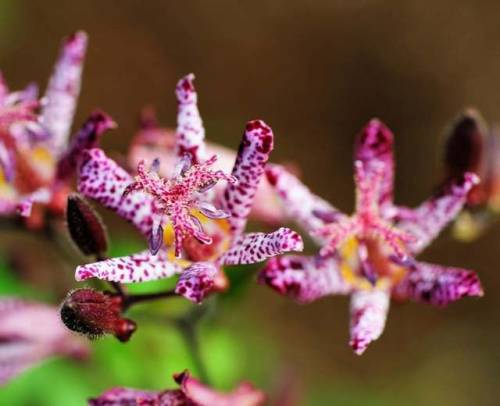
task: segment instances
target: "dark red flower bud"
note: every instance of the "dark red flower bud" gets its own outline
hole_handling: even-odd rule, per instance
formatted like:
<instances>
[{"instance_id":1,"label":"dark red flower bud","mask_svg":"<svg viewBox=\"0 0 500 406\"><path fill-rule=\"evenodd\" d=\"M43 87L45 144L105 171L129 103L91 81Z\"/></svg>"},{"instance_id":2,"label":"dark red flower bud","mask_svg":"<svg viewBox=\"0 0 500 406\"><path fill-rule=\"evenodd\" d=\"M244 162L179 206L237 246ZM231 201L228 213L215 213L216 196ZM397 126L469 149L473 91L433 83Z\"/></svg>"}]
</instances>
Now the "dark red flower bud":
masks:
<instances>
[{"instance_id":1,"label":"dark red flower bud","mask_svg":"<svg viewBox=\"0 0 500 406\"><path fill-rule=\"evenodd\" d=\"M481 170L481 166L483 162L483 155L484 145L488 130L486 124L477 110L467 109L456 118L452 123L446 134L445 154L444 159L448 178L458 178L466 172L472 172L479 174Z\"/></svg>"},{"instance_id":2,"label":"dark red flower bud","mask_svg":"<svg viewBox=\"0 0 500 406\"><path fill-rule=\"evenodd\" d=\"M68 228L72 239L84 255L93 255L99 257L107 251L107 234L104 226L99 216L91 206L79 195L75 193L70 195L68 198L66 215Z\"/></svg>"},{"instance_id":3,"label":"dark red flower bud","mask_svg":"<svg viewBox=\"0 0 500 406\"><path fill-rule=\"evenodd\" d=\"M94 339L106 334L112 334L118 338L122 342L128 341L136 328L136 324L131 320L123 318L121 314L123 310L123 299L119 296L97 291L87 288L71 291L61 306L61 319L68 328L74 331L85 335L91 339Z\"/></svg>"}]
</instances>

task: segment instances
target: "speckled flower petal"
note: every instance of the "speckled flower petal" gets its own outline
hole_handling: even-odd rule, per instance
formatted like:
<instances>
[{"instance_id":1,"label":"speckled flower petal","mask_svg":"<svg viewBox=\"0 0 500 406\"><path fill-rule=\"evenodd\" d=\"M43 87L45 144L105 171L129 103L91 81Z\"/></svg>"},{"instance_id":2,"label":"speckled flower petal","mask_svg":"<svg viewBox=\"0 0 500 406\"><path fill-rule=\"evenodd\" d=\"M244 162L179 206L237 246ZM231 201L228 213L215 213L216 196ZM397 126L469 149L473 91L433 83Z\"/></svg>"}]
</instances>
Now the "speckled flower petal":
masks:
<instances>
[{"instance_id":1,"label":"speckled flower petal","mask_svg":"<svg viewBox=\"0 0 500 406\"><path fill-rule=\"evenodd\" d=\"M290 173L284 167L273 164L266 167L266 174L269 182L278 194L283 204L283 207L288 217L298 224L306 231L310 232L328 223L339 220L345 216L327 202L318 196L312 193L300 180Z\"/></svg>"},{"instance_id":2,"label":"speckled flower petal","mask_svg":"<svg viewBox=\"0 0 500 406\"><path fill-rule=\"evenodd\" d=\"M237 184L228 184L221 200L221 208L232 215L229 219L232 233L235 237L239 236L245 228L247 221L254 199L257 188L264 172L264 169L273 148L273 133L270 127L260 120L255 120L247 123L244 136L240 145L233 169L232 174L237 180Z\"/></svg>"},{"instance_id":3,"label":"speckled flower petal","mask_svg":"<svg viewBox=\"0 0 500 406\"><path fill-rule=\"evenodd\" d=\"M70 146L58 162L57 171L57 179L64 180L72 176L78 164L80 158L84 150L91 149L97 147L99 143L100 136L108 130L116 127L116 123L106 113L99 111L94 111L76 134Z\"/></svg>"},{"instance_id":4,"label":"speckled flower petal","mask_svg":"<svg viewBox=\"0 0 500 406\"><path fill-rule=\"evenodd\" d=\"M222 264L226 265L249 264L261 262L269 258L291 251L303 251L303 241L299 234L287 228L283 227L272 233L251 233L243 234L234 241L233 247L224 253L220 260Z\"/></svg>"},{"instance_id":5,"label":"speckled flower petal","mask_svg":"<svg viewBox=\"0 0 500 406\"><path fill-rule=\"evenodd\" d=\"M428 303L438 306L443 306L467 296L482 296L483 292L482 287L477 274L471 271L459 268L448 267L420 262L417 262L414 269L410 271L403 281L394 288L393 296L404 299L408 298L418 302Z\"/></svg>"},{"instance_id":6,"label":"speckled flower petal","mask_svg":"<svg viewBox=\"0 0 500 406\"><path fill-rule=\"evenodd\" d=\"M350 345L357 355L361 355L372 341L377 340L381 335L384 329L389 308L390 298L389 293L383 290L375 289L373 290L363 290L354 292L351 296L351 301L350 310L351 314L350 329Z\"/></svg>"},{"instance_id":7,"label":"speckled flower petal","mask_svg":"<svg viewBox=\"0 0 500 406\"><path fill-rule=\"evenodd\" d=\"M256 406L263 405L266 400L265 394L255 388L249 383L244 382L239 384L237 388L228 393L219 392L209 387L204 385L196 379L190 376L189 372L184 372L175 376L176 381L180 384L183 392L186 396L194 405L207 406Z\"/></svg>"},{"instance_id":8,"label":"speckled flower petal","mask_svg":"<svg viewBox=\"0 0 500 406\"><path fill-rule=\"evenodd\" d=\"M90 406L134 406L161 405L158 403L159 393L154 391L145 391L128 388L113 388L103 393L98 397L93 399L89 399L88 404ZM162 403L161 406L165 406Z\"/></svg>"},{"instance_id":9,"label":"speckled flower petal","mask_svg":"<svg viewBox=\"0 0 500 406\"><path fill-rule=\"evenodd\" d=\"M195 303L201 303L214 287L215 279L217 275L218 271L214 264L209 262L197 262L185 269L179 278L175 291L178 294Z\"/></svg>"},{"instance_id":10,"label":"speckled flower petal","mask_svg":"<svg viewBox=\"0 0 500 406\"><path fill-rule=\"evenodd\" d=\"M59 58L54 68L53 74L49 81L44 98L44 104L41 115L43 124L52 134L51 146L57 154L61 153L64 149L67 143L80 90L82 72L87 43L87 37L86 33L79 31L72 35L64 41Z\"/></svg>"},{"instance_id":11,"label":"speckled flower petal","mask_svg":"<svg viewBox=\"0 0 500 406\"><path fill-rule=\"evenodd\" d=\"M318 257L294 256L284 256L270 259L267 263L265 267L259 274L259 282L269 286L280 294L289 296L301 303L309 303L327 295L346 294L350 293L350 287L343 278L340 271L339 265L335 259L331 258L325 259Z\"/></svg>"},{"instance_id":12,"label":"speckled flower petal","mask_svg":"<svg viewBox=\"0 0 500 406\"><path fill-rule=\"evenodd\" d=\"M65 327L60 319L58 308L38 303L24 301L8 297L0 298L0 386L26 369L49 357L57 355L65 355L80 358L85 357L88 353L88 349L85 343L78 337L73 336Z\"/></svg>"},{"instance_id":13,"label":"speckled flower petal","mask_svg":"<svg viewBox=\"0 0 500 406\"><path fill-rule=\"evenodd\" d=\"M468 192L479 181L476 175L470 173L466 173L461 181L451 183L439 194L426 201L416 208L412 210L405 210L403 218L397 225L399 229L409 233L416 237L415 241L406 244L412 254L417 254L427 247L448 223L455 218L466 202Z\"/></svg>"},{"instance_id":14,"label":"speckled flower petal","mask_svg":"<svg viewBox=\"0 0 500 406\"><path fill-rule=\"evenodd\" d=\"M153 224L153 218L156 214L155 204L153 198L145 194L139 193L130 194L123 199L123 191L133 182L133 178L129 173L119 166L112 159L108 158L102 150L98 149L83 151L82 158L82 162L79 169L78 191L85 196L93 199L110 209L136 226L142 234L149 238Z\"/></svg>"},{"instance_id":15,"label":"speckled flower petal","mask_svg":"<svg viewBox=\"0 0 500 406\"><path fill-rule=\"evenodd\" d=\"M42 187L29 195L22 198L16 206L16 210L21 217L31 217L32 208L34 203L38 203L49 204L51 197L51 193L49 189Z\"/></svg>"},{"instance_id":16,"label":"speckled flower petal","mask_svg":"<svg viewBox=\"0 0 500 406\"><path fill-rule=\"evenodd\" d=\"M383 176L379 190L378 203L382 206L386 204L392 204L393 196L394 169L393 146L393 135L389 128L377 119L372 119L361 131L356 140L354 156L355 161L361 161L367 173L376 170L377 165L383 164L384 169Z\"/></svg>"},{"instance_id":17,"label":"speckled flower petal","mask_svg":"<svg viewBox=\"0 0 500 406\"><path fill-rule=\"evenodd\" d=\"M205 131L197 104L197 94L193 84L194 74L189 74L179 81L176 88L176 94L178 102L177 131L176 129L176 152L179 157L183 157L186 153L191 155L193 163L200 163L206 159L205 146Z\"/></svg>"},{"instance_id":18,"label":"speckled flower petal","mask_svg":"<svg viewBox=\"0 0 500 406\"><path fill-rule=\"evenodd\" d=\"M114 282L131 283L156 280L171 277L176 274L182 272L182 267L174 262L170 262L168 258L165 250L160 250L156 255L152 255L149 250L129 256L114 258L77 267L75 274L75 280L81 281L93 278Z\"/></svg>"}]
</instances>

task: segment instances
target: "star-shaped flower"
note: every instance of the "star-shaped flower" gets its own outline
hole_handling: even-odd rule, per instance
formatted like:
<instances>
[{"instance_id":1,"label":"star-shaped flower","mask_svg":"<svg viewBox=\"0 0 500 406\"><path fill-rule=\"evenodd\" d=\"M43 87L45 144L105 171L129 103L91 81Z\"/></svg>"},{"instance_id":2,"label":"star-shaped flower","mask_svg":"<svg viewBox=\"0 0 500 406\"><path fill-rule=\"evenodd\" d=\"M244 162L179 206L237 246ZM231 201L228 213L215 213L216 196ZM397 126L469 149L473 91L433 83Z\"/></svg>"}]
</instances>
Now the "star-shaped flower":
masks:
<instances>
[{"instance_id":1,"label":"star-shaped flower","mask_svg":"<svg viewBox=\"0 0 500 406\"><path fill-rule=\"evenodd\" d=\"M269 261L260 275L260 280L282 294L287 294L303 304L331 294L351 294L351 345L357 354L361 354L373 340L377 339L383 332L391 296L400 299L408 299L443 306L464 296L482 296L482 288L476 275L472 271L419 262L412 258L421 252L458 213L466 200L467 193L479 180L473 173L467 173L458 181L451 182L436 195L414 209L396 206L393 202L393 186L394 166L392 153L393 135L385 125L374 118L362 131L357 140L354 163L357 198L356 211L352 216L347 216L313 193L295 177L278 165L267 168L267 176L282 200L290 218L298 222L312 237L321 248L318 255L312 257L298 256L275 258Z\"/></svg>"},{"instance_id":2,"label":"star-shaped flower","mask_svg":"<svg viewBox=\"0 0 500 406\"><path fill-rule=\"evenodd\" d=\"M71 333L65 328L60 319L58 308L43 304L25 301L3 296L0 300L0 386L6 383L14 377L48 358L56 356L67 356L79 359L86 357L89 351L85 342Z\"/></svg>"},{"instance_id":3,"label":"star-shaped flower","mask_svg":"<svg viewBox=\"0 0 500 406\"><path fill-rule=\"evenodd\" d=\"M114 127L113 121L104 113L96 112L92 114L69 145L68 140L80 90L83 61L86 52L87 36L84 32L77 32L64 41L44 96L39 100L37 86L32 84L22 91L10 92L0 74L0 215L9 216L17 212L24 217L30 217L33 204L38 203L42 206L46 206L54 213L62 215L68 189L68 181L74 172L76 164L82 150L96 146L100 135L107 129ZM39 218L29 218L28 225L35 227Z\"/></svg>"},{"instance_id":4,"label":"star-shaped flower","mask_svg":"<svg viewBox=\"0 0 500 406\"><path fill-rule=\"evenodd\" d=\"M266 397L262 392L256 389L250 384L245 382L241 383L236 389L228 393L219 392L203 384L191 376L188 371L174 375L174 380L181 388L161 391L148 391L126 388L115 388L108 390L95 399L89 400L89 406L112 406L135 405L188 406L256 406L264 404Z\"/></svg>"},{"instance_id":5,"label":"star-shaped flower","mask_svg":"<svg viewBox=\"0 0 500 406\"><path fill-rule=\"evenodd\" d=\"M203 133L192 82L194 76L188 75L179 82L177 89L179 112L176 149L181 158L189 154L194 165L189 167L189 160L182 159L177 171L178 175L172 180L164 180L140 168L139 182L134 183L132 176L98 149L87 151L80 167L78 185L80 193L99 202L134 224L152 243L153 252L145 251L131 256L106 260L78 267L76 271L76 280L83 280L94 277L108 281L128 283L159 279L181 274L175 291L195 302L200 302L212 290L225 288L227 284L221 268L225 265L256 263L285 252L302 250L303 244L299 235L286 227L271 233L244 233L247 221L257 189L273 146L273 134L271 128L258 119L247 124L230 177L219 172L207 172L214 159L205 160L202 154L205 149ZM180 185L189 192L178 200L183 212L177 227L184 231L178 232L168 205L162 202L162 196L167 196L176 185ZM224 192L220 195L212 194L208 189L219 179L228 180ZM166 244L161 248L161 225L166 211L174 226L164 228L163 240ZM123 198L124 191L136 188L145 189L150 193L129 193ZM203 199L189 197L193 191L204 193ZM183 259L175 258L182 253Z\"/></svg>"}]
</instances>

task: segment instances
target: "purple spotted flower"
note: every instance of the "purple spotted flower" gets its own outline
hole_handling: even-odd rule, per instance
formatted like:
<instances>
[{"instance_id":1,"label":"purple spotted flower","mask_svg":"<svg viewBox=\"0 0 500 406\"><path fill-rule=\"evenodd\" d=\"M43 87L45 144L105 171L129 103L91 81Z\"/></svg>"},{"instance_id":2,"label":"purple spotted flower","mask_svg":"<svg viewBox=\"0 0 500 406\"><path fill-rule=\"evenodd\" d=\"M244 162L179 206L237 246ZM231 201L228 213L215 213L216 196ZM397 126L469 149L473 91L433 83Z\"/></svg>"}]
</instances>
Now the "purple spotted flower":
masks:
<instances>
[{"instance_id":1,"label":"purple spotted flower","mask_svg":"<svg viewBox=\"0 0 500 406\"><path fill-rule=\"evenodd\" d=\"M357 140L354 159L356 191L356 209L353 215L347 216L313 193L295 177L278 165L267 168L267 175L284 204L289 216L301 225L321 248L316 257L294 256L272 258L260 275L260 280L282 294L288 295L302 303L310 302L327 295L344 294L351 296L350 344L357 354L361 354L371 342L377 339L383 332L391 296L398 299L407 299L443 306L464 296L481 296L483 292L477 276L471 271L415 261L414 256L420 253L459 212L466 200L468 191L478 182L478 177L467 172L458 180L449 182L440 192L414 209L396 206L393 202L393 133L383 124L374 118L361 132Z\"/></svg>"},{"instance_id":2,"label":"purple spotted flower","mask_svg":"<svg viewBox=\"0 0 500 406\"><path fill-rule=\"evenodd\" d=\"M75 170L80 153L83 149L96 146L99 136L106 130L114 126L113 121L103 113L97 112L92 114L69 145L68 140L80 90L83 62L86 50L87 38L85 32L77 32L64 41L44 96L39 99L37 86L32 84L23 90L15 92L10 92L5 82L0 75L0 215L9 216L17 213L28 219L28 225L34 227L40 226L40 216L31 216L34 202L41 207L47 207L56 214L62 214L68 190L68 181Z\"/></svg>"},{"instance_id":3,"label":"purple spotted flower","mask_svg":"<svg viewBox=\"0 0 500 406\"><path fill-rule=\"evenodd\" d=\"M141 405L145 406L149 405L168 406L257 406L264 404L266 397L262 392L254 388L251 384L244 382L239 385L236 389L228 393L219 392L203 384L196 379L190 376L189 372L185 371L174 375L174 380L181 388L161 391L146 391L121 387L110 389L94 399L88 401L89 406L110 406Z\"/></svg>"},{"instance_id":4,"label":"purple spotted flower","mask_svg":"<svg viewBox=\"0 0 500 406\"><path fill-rule=\"evenodd\" d=\"M70 333L61 322L57 308L38 303L28 302L13 298L3 297L0 301L0 385L4 384L16 376L46 359L56 356L67 356L78 359L82 359L88 355L88 347L84 341Z\"/></svg>"},{"instance_id":5,"label":"purple spotted flower","mask_svg":"<svg viewBox=\"0 0 500 406\"><path fill-rule=\"evenodd\" d=\"M98 149L87 151L80 167L78 186L80 193L97 201L134 224L149 241L152 249L130 256L102 261L78 267L76 271L76 279L80 281L95 277L107 281L129 283L160 279L180 274L175 292L198 304L211 290L222 290L228 285L221 267L227 265L256 263L285 252L302 250L303 244L299 235L286 227L271 233L244 233L249 213L273 145L273 134L271 128L258 119L247 124L230 178L219 171L212 172L208 169L214 158L206 159L203 127L196 103L197 98L192 82L193 76L189 75L179 81L176 92L179 104L178 124L175 149L181 159L175 178L166 180L140 166L136 182L131 175ZM227 180L224 192L219 195L208 189L221 179ZM170 194L178 185L183 191L172 200ZM170 210L181 212L178 225ZM147 190L147 193L128 193L128 190ZM166 218L171 222L165 225Z\"/></svg>"}]
</instances>

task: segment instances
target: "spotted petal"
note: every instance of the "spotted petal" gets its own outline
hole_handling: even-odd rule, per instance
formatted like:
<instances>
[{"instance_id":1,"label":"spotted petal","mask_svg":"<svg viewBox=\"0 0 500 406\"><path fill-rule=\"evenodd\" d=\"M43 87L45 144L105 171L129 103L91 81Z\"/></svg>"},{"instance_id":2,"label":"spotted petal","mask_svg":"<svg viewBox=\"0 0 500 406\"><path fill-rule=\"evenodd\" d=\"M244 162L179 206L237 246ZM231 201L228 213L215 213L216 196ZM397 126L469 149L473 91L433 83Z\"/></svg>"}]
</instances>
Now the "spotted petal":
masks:
<instances>
[{"instance_id":1,"label":"spotted petal","mask_svg":"<svg viewBox=\"0 0 500 406\"><path fill-rule=\"evenodd\" d=\"M197 94L193 84L194 74L189 74L179 81L176 88L176 94L178 102L177 131L176 129L176 150L177 156L182 157L187 153L191 155L193 163L199 163L206 159L205 152L205 131L197 104Z\"/></svg>"},{"instance_id":2,"label":"spotted petal","mask_svg":"<svg viewBox=\"0 0 500 406\"><path fill-rule=\"evenodd\" d=\"M384 329L389 308L390 298L389 293L383 290L375 289L369 290L356 291L351 296L350 345L356 354L361 355L366 349L370 343L380 337Z\"/></svg>"},{"instance_id":3,"label":"spotted petal","mask_svg":"<svg viewBox=\"0 0 500 406\"><path fill-rule=\"evenodd\" d=\"M122 406L153 405L158 404L159 394L160 393L152 391L145 391L128 388L120 388L113 388L103 393L98 397L93 399L89 399L88 404L90 406ZM183 396L181 400L186 400Z\"/></svg>"},{"instance_id":4,"label":"spotted petal","mask_svg":"<svg viewBox=\"0 0 500 406\"><path fill-rule=\"evenodd\" d=\"M371 178L370 172L376 169L381 163L384 169L380 187L378 193L378 201L379 205L392 204L393 198L394 169L393 146L393 135L389 128L377 119L372 119L361 131L356 140L354 156L355 161L360 161L367 172L367 176Z\"/></svg>"},{"instance_id":5,"label":"spotted petal","mask_svg":"<svg viewBox=\"0 0 500 406\"><path fill-rule=\"evenodd\" d=\"M44 98L44 104L41 115L43 124L52 134L51 144L56 153L61 153L66 146L73 119L80 90L82 72L87 43L87 34L80 30L65 40L58 60L55 66L53 74L49 81L47 89Z\"/></svg>"},{"instance_id":6,"label":"spotted petal","mask_svg":"<svg viewBox=\"0 0 500 406\"><path fill-rule=\"evenodd\" d=\"M182 267L176 263L169 261L165 250L161 250L155 255L151 254L149 250L134 254L135 255L114 258L77 267L75 274L75 280L82 281L91 278L96 278L112 282L131 283L156 280L171 277L176 274L182 272Z\"/></svg>"},{"instance_id":7,"label":"spotted petal","mask_svg":"<svg viewBox=\"0 0 500 406\"><path fill-rule=\"evenodd\" d=\"M303 251L303 241L299 234L287 228L283 227L272 233L251 233L243 234L234 241L232 248L224 253L220 260L222 264L226 265L249 264L261 262L269 258L291 251Z\"/></svg>"},{"instance_id":8,"label":"spotted petal","mask_svg":"<svg viewBox=\"0 0 500 406\"><path fill-rule=\"evenodd\" d=\"M301 303L309 303L327 295L342 294L348 294L351 288L342 276L337 261L332 258L325 259L317 257L295 256L285 256L270 259L267 263L265 267L260 273L258 282L266 284L281 294L289 296Z\"/></svg>"},{"instance_id":9,"label":"spotted petal","mask_svg":"<svg viewBox=\"0 0 500 406\"><path fill-rule=\"evenodd\" d=\"M302 227L306 232L311 232L324 225L331 222L336 221L345 216L323 199L311 192L300 180L290 173L283 167L279 165L272 164L267 166L266 171L267 179L279 196L283 204L287 217L291 219Z\"/></svg>"},{"instance_id":10,"label":"spotted petal","mask_svg":"<svg viewBox=\"0 0 500 406\"><path fill-rule=\"evenodd\" d=\"M467 296L482 296L483 292L481 284L478 277L474 272L460 268L444 267L439 265L417 262L414 269L410 271L403 281L396 286L393 293L396 297L403 298L408 298L418 302L427 303L438 306L443 306Z\"/></svg>"},{"instance_id":11,"label":"spotted petal","mask_svg":"<svg viewBox=\"0 0 500 406\"><path fill-rule=\"evenodd\" d=\"M201 303L214 287L215 281L218 271L214 264L209 262L198 262L193 264L184 270L179 278L178 282L175 289L176 293L183 296L194 303Z\"/></svg>"},{"instance_id":12,"label":"spotted petal","mask_svg":"<svg viewBox=\"0 0 500 406\"><path fill-rule=\"evenodd\" d=\"M104 206L114 211L119 215L129 221L137 227L143 235L149 238L153 224L153 219L156 213L155 204L153 198L145 194L139 193L130 194L123 199L123 192L133 181L132 176L125 170L116 164L116 162L106 156L102 150L98 149L83 151L82 158L82 162L79 169L78 189L80 193L99 202Z\"/></svg>"},{"instance_id":13,"label":"spotted petal","mask_svg":"<svg viewBox=\"0 0 500 406\"><path fill-rule=\"evenodd\" d=\"M476 175L470 173L466 173L461 181L450 183L442 192L423 203L418 207L412 210L405 211L404 218L398 223L398 228L411 234L415 237L414 241L407 244L410 251L414 254L418 254L430 244L447 224L455 218L465 203L467 198L467 194L475 184L479 181Z\"/></svg>"},{"instance_id":14,"label":"spotted petal","mask_svg":"<svg viewBox=\"0 0 500 406\"><path fill-rule=\"evenodd\" d=\"M107 114L100 111L95 111L89 117L75 136L70 146L58 162L57 171L57 178L60 180L64 180L72 176L77 166L79 160L84 150L91 149L98 146L100 136L108 130L116 127L116 123Z\"/></svg>"},{"instance_id":15,"label":"spotted petal","mask_svg":"<svg viewBox=\"0 0 500 406\"><path fill-rule=\"evenodd\" d=\"M247 123L245 133L241 142L233 169L232 174L237 180L237 184L228 184L221 200L221 205L224 210L232 215L229 220L234 237L240 235L245 228L248 216L252 207L257 188L262 177L266 163L273 148L273 133L270 127L260 120L255 120Z\"/></svg>"}]
</instances>

